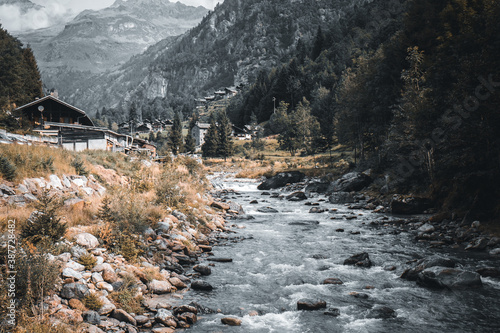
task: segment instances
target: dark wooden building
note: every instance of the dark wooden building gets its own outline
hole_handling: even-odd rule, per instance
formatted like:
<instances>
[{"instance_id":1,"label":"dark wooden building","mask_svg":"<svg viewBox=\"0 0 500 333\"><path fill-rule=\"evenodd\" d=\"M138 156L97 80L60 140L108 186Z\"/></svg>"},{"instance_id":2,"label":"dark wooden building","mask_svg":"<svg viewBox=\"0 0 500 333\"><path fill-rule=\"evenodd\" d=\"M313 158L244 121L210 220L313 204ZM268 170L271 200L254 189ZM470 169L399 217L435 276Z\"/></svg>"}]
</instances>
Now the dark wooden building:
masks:
<instances>
[{"instance_id":1,"label":"dark wooden building","mask_svg":"<svg viewBox=\"0 0 500 333\"><path fill-rule=\"evenodd\" d=\"M71 105L60 100L52 95L49 95L15 109L21 111L22 118L31 122L34 128L41 128L45 127L45 122L68 124L75 124L87 126L94 126L92 121L85 112Z\"/></svg>"}]
</instances>

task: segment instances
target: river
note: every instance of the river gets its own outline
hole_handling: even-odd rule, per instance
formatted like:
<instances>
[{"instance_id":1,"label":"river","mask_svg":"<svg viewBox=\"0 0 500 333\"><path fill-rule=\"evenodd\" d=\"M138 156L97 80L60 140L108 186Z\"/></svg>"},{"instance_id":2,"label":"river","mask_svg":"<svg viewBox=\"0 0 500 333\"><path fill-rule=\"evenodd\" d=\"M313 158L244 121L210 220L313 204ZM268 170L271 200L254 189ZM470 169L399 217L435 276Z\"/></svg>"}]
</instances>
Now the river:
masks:
<instances>
[{"instance_id":1,"label":"river","mask_svg":"<svg viewBox=\"0 0 500 333\"><path fill-rule=\"evenodd\" d=\"M324 196L310 197L309 202L317 202L329 211L318 214L309 213L310 207L303 202L293 202L261 195L256 182L251 180L219 179L217 183L227 189L232 189L239 194L229 193L227 199L239 203L247 214L255 218L250 220L229 220L236 234L229 234L225 245L214 247L215 257L233 258L233 263L215 263L211 275L203 278L216 288L210 292L190 291L184 294L183 304L195 301L209 308L222 310L217 314L202 315L197 324L188 332L285 332L289 333L360 332L500 332L500 280L482 278L483 288L457 291L427 289L399 277L411 260L437 254L458 260L464 268L473 270L480 265L499 267L499 260L486 254L470 253L449 249L443 250L431 249L428 245L416 242L413 234L399 231L397 226L391 225L391 221L399 218L363 210L352 210L343 205L330 204ZM297 301L304 298L321 299L327 302L327 307L340 309L340 315L336 317L325 315L324 310L310 311L297 311ZM343 265L344 259L361 252L368 252L374 265L371 269ZM397 317L389 319L369 319L370 310L379 304L395 310ZM226 316L242 318L242 327L223 326L220 319ZM322 285L326 278L337 278L343 281L343 285ZM279 213L261 213L257 209L270 206L278 209ZM387 226L373 225L371 221L385 221ZM356 297L352 293L365 294L368 298ZM396 266L394 271L385 270L386 266ZM250 316L250 311L255 311L260 315ZM344 218L356 215L355 219ZM257 204L250 202L257 199Z\"/></svg>"}]
</instances>

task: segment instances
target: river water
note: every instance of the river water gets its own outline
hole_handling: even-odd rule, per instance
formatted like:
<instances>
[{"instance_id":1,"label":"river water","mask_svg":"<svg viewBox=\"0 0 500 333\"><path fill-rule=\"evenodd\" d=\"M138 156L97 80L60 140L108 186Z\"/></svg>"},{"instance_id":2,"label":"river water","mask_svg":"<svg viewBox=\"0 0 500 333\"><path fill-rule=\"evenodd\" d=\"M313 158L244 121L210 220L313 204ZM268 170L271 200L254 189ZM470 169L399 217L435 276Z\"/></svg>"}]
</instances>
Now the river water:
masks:
<instances>
[{"instance_id":1,"label":"river water","mask_svg":"<svg viewBox=\"0 0 500 333\"><path fill-rule=\"evenodd\" d=\"M202 278L216 288L210 292L188 291L180 303L184 304L195 301L209 308L222 310L217 314L203 315L189 332L315 332L500 332L500 280L482 278L484 286L478 289L454 291L426 289L399 278L408 261L436 254L456 259L466 268L473 269L478 266L499 266L498 260L485 254L466 254L457 250L432 250L425 244L415 242L413 234L395 232L396 227L371 225L370 222L388 218L388 225L394 217L362 210L352 210L342 205L331 204L325 197L319 196L309 199L330 211L319 214L309 213L310 207L301 202L290 202L262 195L256 188L259 183L249 180L225 179L221 186L237 191L239 195L229 194L227 199L239 203L252 220L230 220L236 233L229 235L226 245L214 247L215 257L233 258L233 263L215 263L211 275ZM321 299L327 302L327 307L340 309L340 317L325 316L324 311L297 311L297 301L304 298ZM360 252L368 252L374 266L368 269L342 265L345 259ZM396 311L397 317L389 319L369 319L370 309L377 305L388 306ZM226 316L242 318L242 327L223 326L220 319ZM322 285L325 278L338 278L345 283L341 285ZM280 213L260 213L257 209L270 206L278 209ZM368 298L354 297L352 293L367 294ZM388 266L396 266L395 271L384 270ZM347 219L342 216L356 215L357 219ZM249 311L257 311L259 316L250 316ZM251 204L251 200L257 200L259 204Z\"/></svg>"}]
</instances>

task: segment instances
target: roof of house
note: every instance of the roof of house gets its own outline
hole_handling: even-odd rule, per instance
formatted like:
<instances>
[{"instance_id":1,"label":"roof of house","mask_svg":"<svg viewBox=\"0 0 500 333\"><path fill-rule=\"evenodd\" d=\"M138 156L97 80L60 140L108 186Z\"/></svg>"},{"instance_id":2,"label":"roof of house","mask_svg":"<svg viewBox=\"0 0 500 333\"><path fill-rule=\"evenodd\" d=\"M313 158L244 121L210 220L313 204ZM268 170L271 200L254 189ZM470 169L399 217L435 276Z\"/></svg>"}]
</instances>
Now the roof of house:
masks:
<instances>
[{"instance_id":1,"label":"roof of house","mask_svg":"<svg viewBox=\"0 0 500 333\"><path fill-rule=\"evenodd\" d=\"M195 127L196 126L199 127L201 129L207 129L211 126L210 125L209 123L196 123Z\"/></svg>"},{"instance_id":2,"label":"roof of house","mask_svg":"<svg viewBox=\"0 0 500 333\"><path fill-rule=\"evenodd\" d=\"M86 116L92 125L93 126L94 126L93 121L88 116L85 111L82 110L63 101L59 99L52 95L47 95L47 96L34 100L34 101L19 107L15 109L18 110L22 110L30 107L45 102L43 101L51 100L56 102L62 105L79 113L83 115L81 116Z\"/></svg>"}]
</instances>

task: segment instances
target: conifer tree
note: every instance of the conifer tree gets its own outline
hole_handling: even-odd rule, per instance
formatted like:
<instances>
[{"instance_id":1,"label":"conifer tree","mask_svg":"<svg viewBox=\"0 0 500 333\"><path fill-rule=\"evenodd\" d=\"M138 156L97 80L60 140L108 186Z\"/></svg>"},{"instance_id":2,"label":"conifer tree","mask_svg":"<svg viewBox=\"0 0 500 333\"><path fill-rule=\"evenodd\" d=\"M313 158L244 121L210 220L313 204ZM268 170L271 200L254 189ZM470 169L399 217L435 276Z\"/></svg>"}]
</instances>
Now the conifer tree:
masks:
<instances>
[{"instance_id":1,"label":"conifer tree","mask_svg":"<svg viewBox=\"0 0 500 333\"><path fill-rule=\"evenodd\" d=\"M180 113L176 112L174 118L173 125L171 131L169 135L169 139L168 143L172 154L176 155L181 152L182 152L183 148L182 126L179 114Z\"/></svg>"},{"instance_id":2,"label":"conifer tree","mask_svg":"<svg viewBox=\"0 0 500 333\"><path fill-rule=\"evenodd\" d=\"M225 160L233 154L232 128L228 118L226 112L221 112L218 116L218 126L219 143L217 151L219 156L223 156Z\"/></svg>"},{"instance_id":3,"label":"conifer tree","mask_svg":"<svg viewBox=\"0 0 500 333\"><path fill-rule=\"evenodd\" d=\"M196 144L194 136L193 138L192 128L190 128L185 139L185 143L184 148L186 152L194 153L196 149Z\"/></svg>"},{"instance_id":4,"label":"conifer tree","mask_svg":"<svg viewBox=\"0 0 500 333\"><path fill-rule=\"evenodd\" d=\"M217 152L219 143L219 137L217 129L217 127L214 116L212 114L210 121L210 126L205 136L205 141L203 145L202 144L202 149L203 157L213 157L217 156Z\"/></svg>"}]
</instances>

